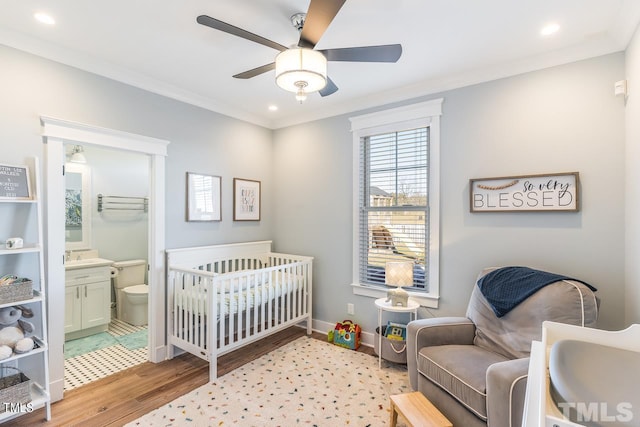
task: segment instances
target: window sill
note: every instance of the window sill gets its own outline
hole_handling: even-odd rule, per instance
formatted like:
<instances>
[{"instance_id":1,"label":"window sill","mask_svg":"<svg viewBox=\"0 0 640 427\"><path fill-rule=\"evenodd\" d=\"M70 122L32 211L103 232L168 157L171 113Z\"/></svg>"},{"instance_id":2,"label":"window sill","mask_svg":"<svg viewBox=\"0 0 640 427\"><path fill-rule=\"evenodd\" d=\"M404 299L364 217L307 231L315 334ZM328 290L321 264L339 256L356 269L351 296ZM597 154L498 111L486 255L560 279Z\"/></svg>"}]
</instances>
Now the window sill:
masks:
<instances>
[{"instance_id":1,"label":"window sill","mask_svg":"<svg viewBox=\"0 0 640 427\"><path fill-rule=\"evenodd\" d=\"M353 294L373 298L381 298L387 296L387 290L388 289L370 285L365 285L358 283L352 283ZM408 291L409 296L414 300L420 304L420 306L431 308L438 308L439 297L425 292Z\"/></svg>"}]
</instances>

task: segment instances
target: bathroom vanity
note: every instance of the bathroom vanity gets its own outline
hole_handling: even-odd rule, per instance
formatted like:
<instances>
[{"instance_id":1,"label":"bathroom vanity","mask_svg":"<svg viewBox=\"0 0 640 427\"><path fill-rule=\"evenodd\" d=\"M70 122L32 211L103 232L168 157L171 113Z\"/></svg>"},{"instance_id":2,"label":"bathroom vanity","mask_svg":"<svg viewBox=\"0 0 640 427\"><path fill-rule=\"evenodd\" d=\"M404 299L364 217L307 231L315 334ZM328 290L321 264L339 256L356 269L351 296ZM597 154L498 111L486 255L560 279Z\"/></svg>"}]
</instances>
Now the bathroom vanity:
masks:
<instances>
[{"instance_id":1,"label":"bathroom vanity","mask_svg":"<svg viewBox=\"0 0 640 427\"><path fill-rule=\"evenodd\" d=\"M65 320L64 324L65 340L75 339L106 331L111 318L111 265L113 261L100 258L91 258L65 262L66 271L65 282Z\"/></svg>"}]
</instances>

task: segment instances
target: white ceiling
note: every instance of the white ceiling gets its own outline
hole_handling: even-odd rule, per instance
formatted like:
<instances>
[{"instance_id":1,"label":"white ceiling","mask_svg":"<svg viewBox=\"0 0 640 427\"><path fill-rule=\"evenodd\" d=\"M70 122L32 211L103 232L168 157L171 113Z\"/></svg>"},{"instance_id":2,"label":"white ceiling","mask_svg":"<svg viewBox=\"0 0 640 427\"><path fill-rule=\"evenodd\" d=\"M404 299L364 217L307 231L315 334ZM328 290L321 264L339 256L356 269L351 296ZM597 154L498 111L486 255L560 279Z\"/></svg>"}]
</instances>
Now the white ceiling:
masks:
<instances>
[{"instance_id":1,"label":"white ceiling","mask_svg":"<svg viewBox=\"0 0 640 427\"><path fill-rule=\"evenodd\" d=\"M624 50L640 21L640 0L348 0L317 45L319 49L400 43L403 47L403 55L396 64L329 62L329 75L340 90L327 98L314 93L302 104L296 103L293 94L276 87L273 70L249 80L233 79L232 75L272 62L278 51L198 24L195 17L203 13L287 46L297 44L298 34L288 20L293 13L306 11L310 0L55 0L0 0L0 43L23 50L224 114L271 128L281 127L542 68ZM46 26L34 20L33 14L42 10L55 18L56 25ZM544 38L538 32L548 22L557 22L561 28L555 35ZM278 105L278 111L268 111L268 105Z\"/></svg>"}]
</instances>

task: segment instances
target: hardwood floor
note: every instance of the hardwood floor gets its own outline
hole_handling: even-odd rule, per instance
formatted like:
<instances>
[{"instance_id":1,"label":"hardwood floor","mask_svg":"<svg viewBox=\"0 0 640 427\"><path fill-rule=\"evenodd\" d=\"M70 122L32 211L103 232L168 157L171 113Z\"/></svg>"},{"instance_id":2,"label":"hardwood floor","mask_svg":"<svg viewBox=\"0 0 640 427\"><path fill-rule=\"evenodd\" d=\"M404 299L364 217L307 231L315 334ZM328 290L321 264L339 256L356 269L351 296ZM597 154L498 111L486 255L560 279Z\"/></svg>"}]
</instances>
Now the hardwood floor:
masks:
<instances>
[{"instance_id":1,"label":"hardwood floor","mask_svg":"<svg viewBox=\"0 0 640 427\"><path fill-rule=\"evenodd\" d=\"M185 354L173 359L156 364L147 362L65 393L64 399L52 405L52 420L46 423L44 408L6 423L11 426L32 426L36 425L55 426L121 426L140 417L145 414L208 382L208 362L189 354ZM218 375L221 376L293 340L305 335L306 328L292 327L219 358L218 363ZM326 335L313 332L312 337L323 341L327 339ZM358 350L373 355L373 349L362 346Z\"/></svg>"}]
</instances>

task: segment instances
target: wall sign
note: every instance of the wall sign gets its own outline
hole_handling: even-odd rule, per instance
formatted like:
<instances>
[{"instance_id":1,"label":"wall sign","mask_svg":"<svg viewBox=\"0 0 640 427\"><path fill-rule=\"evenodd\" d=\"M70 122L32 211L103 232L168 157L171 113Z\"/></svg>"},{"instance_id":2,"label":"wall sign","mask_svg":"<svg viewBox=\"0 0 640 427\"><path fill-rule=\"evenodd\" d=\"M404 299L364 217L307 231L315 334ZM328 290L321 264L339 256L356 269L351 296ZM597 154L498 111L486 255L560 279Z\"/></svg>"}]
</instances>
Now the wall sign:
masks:
<instances>
[{"instance_id":1,"label":"wall sign","mask_svg":"<svg viewBox=\"0 0 640 427\"><path fill-rule=\"evenodd\" d=\"M579 210L579 172L564 173L475 179L471 179L469 184L470 190L470 212L510 212L533 211L567 211L574 212Z\"/></svg>"},{"instance_id":2,"label":"wall sign","mask_svg":"<svg viewBox=\"0 0 640 427\"><path fill-rule=\"evenodd\" d=\"M26 200L31 199L29 175L28 166L22 166L0 165L0 199L21 199Z\"/></svg>"}]
</instances>

